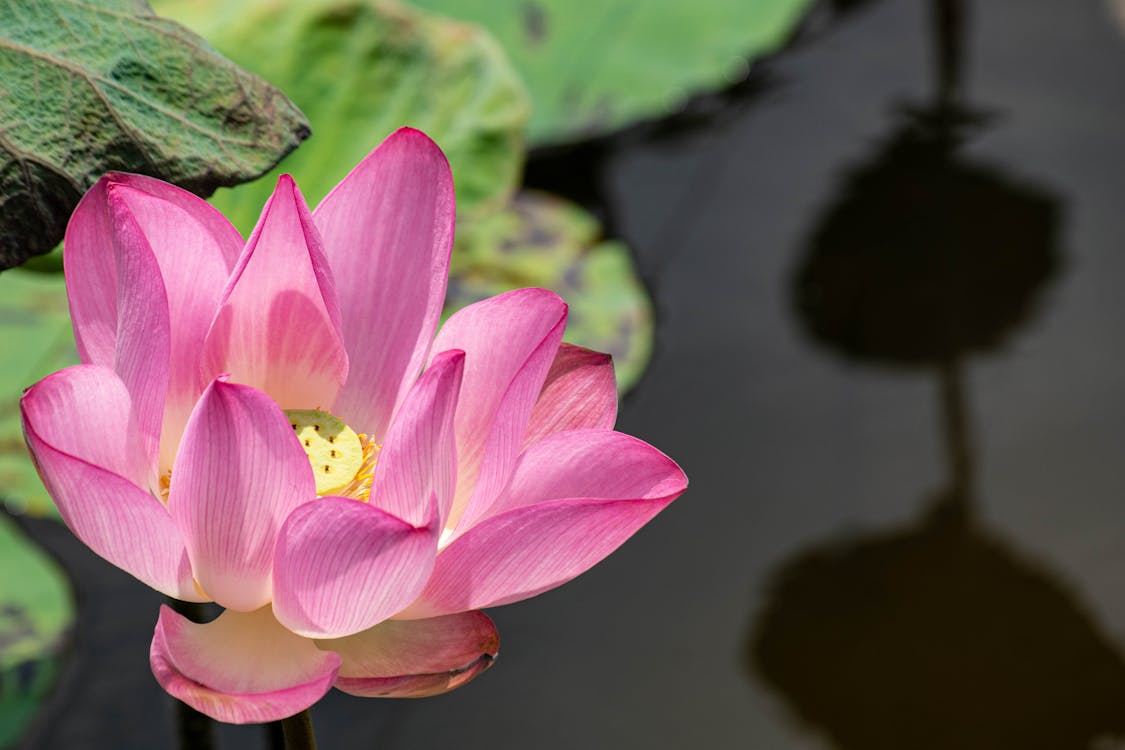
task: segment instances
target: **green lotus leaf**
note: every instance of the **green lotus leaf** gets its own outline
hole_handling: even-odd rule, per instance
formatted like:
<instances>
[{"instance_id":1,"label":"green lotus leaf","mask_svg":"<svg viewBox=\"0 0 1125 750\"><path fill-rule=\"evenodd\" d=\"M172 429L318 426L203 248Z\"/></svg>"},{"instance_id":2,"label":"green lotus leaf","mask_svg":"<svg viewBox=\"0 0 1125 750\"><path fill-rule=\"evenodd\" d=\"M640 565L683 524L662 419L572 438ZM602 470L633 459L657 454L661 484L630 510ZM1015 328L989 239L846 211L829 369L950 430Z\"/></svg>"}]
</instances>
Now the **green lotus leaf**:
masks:
<instances>
[{"instance_id":1,"label":"green lotus leaf","mask_svg":"<svg viewBox=\"0 0 1125 750\"><path fill-rule=\"evenodd\" d=\"M417 6L481 24L496 36L525 80L534 101L530 135L533 143L560 143L601 135L639 120L655 118L675 111L692 94L726 87L743 77L753 59L776 52L788 39L813 0L604 0L596 3L567 0L411 0Z\"/></svg>"},{"instance_id":2,"label":"green lotus leaf","mask_svg":"<svg viewBox=\"0 0 1125 750\"><path fill-rule=\"evenodd\" d=\"M284 89L311 119L314 136L270 175L292 173L309 203L314 205L384 137L404 124L423 130L440 145L452 163L460 217L496 210L506 202L520 178L524 153L524 133L530 106L521 82L497 44L479 28L381 0L250 0L236 4L214 0L160 0L155 7L198 31L232 59ZM216 194L213 202L245 233L252 227L276 180L265 179Z\"/></svg>"},{"instance_id":3,"label":"green lotus leaf","mask_svg":"<svg viewBox=\"0 0 1125 750\"><path fill-rule=\"evenodd\" d=\"M272 167L308 134L308 124L299 111L276 89L217 54L203 40L172 21L155 16L142 0L37 0L33 2L0 2L0 269L19 264L28 257L47 252L61 240L69 216L82 194L107 170L134 171L156 176L205 196L219 188L254 179Z\"/></svg>"},{"instance_id":4,"label":"green lotus leaf","mask_svg":"<svg viewBox=\"0 0 1125 750\"><path fill-rule=\"evenodd\" d=\"M446 308L447 314L468 304L511 289L532 286L548 288L560 294L571 306L565 340L613 355L619 389L624 392L639 379L651 355L653 331L652 306L645 289L637 277L630 251L622 242L601 240L601 228L596 219L575 205L549 194L521 191L505 210L459 228L454 249Z\"/></svg>"}]
</instances>

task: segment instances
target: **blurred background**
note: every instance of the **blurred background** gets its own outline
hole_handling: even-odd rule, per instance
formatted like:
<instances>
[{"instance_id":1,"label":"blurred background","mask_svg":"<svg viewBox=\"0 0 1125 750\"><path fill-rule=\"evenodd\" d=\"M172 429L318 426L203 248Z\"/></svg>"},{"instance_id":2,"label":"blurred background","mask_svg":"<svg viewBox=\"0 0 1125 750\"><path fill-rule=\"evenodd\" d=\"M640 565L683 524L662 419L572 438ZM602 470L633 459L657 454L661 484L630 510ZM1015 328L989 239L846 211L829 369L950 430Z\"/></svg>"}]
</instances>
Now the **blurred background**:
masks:
<instances>
[{"instance_id":1,"label":"blurred background","mask_svg":"<svg viewBox=\"0 0 1125 750\"><path fill-rule=\"evenodd\" d=\"M449 309L517 285L551 286L573 305L568 339L615 354L623 397L618 426L673 455L691 478L689 491L601 565L558 591L489 612L501 630L501 658L490 672L449 695L418 701L362 700L334 692L312 710L322 748L755 748L816 750L1125 748L1125 8L1105 0L780 0L664 2L419 2L417 6L341 1L224 3L165 0L155 10L191 26L221 52L282 88L310 118L314 135L277 169L294 173L312 204L393 126L410 123L431 133L452 159L460 209ZM161 597L88 552L56 519L25 461L13 406L21 388L73 357L60 280L50 256L0 276L1 347L30 356L4 368L0 469L6 510L0 529L0 748L143 748L176 746L177 709L151 676L146 652ZM268 176L213 199L246 232L274 181ZM221 727L219 748L272 748L263 727Z\"/></svg>"}]
</instances>

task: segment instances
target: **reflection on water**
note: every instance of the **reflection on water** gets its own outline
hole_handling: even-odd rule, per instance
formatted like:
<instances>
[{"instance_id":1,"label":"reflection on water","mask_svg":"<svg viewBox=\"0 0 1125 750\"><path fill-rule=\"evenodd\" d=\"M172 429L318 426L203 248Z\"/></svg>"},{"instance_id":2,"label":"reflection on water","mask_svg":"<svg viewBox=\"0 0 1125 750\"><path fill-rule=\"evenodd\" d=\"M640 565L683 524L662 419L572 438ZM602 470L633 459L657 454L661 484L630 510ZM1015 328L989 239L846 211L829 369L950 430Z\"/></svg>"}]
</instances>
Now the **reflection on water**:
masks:
<instances>
[{"instance_id":1,"label":"reflection on water","mask_svg":"<svg viewBox=\"0 0 1125 750\"><path fill-rule=\"evenodd\" d=\"M958 152L969 136L986 124L987 117L961 104L962 12L955 0L934 0L935 47L937 51L934 102L904 112L904 121L872 158L847 174L840 194L814 228L806 258L795 279L795 301L801 320L813 338L851 357L903 364L933 365L969 352L993 349L1028 316L1041 289L1058 267L1059 213L1055 197L1041 187L1022 183L987 165L973 163Z\"/></svg>"},{"instance_id":2,"label":"reflection on water","mask_svg":"<svg viewBox=\"0 0 1125 750\"><path fill-rule=\"evenodd\" d=\"M793 286L795 307L807 331L817 341L855 360L933 368L940 386L949 483L932 498L925 516L906 528L831 540L797 554L773 575L766 603L750 631L746 654L748 669L780 694L795 714L844 750L892 748L1075 748L1112 746L1125 732L1125 661L1070 592L1050 571L984 528L974 515L973 459L960 363L967 354L995 349L1027 319L1039 294L1058 269L1059 214L1055 198L1042 187L1028 185L960 155L963 144L985 119L960 104L963 8L954 0L936 0L933 10L937 70L934 102L910 112L872 159L847 174L841 193L816 226Z\"/></svg>"},{"instance_id":3,"label":"reflection on water","mask_svg":"<svg viewBox=\"0 0 1125 750\"><path fill-rule=\"evenodd\" d=\"M965 522L955 508L969 499L949 492L938 495L933 511L911 528L832 542L803 553L777 572L767 604L754 627L747 655L750 668L781 695L800 719L827 735L839 750L915 749L1084 748L1125 732L1125 663L1071 595L1050 573L983 529Z\"/></svg>"},{"instance_id":4,"label":"reflection on water","mask_svg":"<svg viewBox=\"0 0 1125 750\"><path fill-rule=\"evenodd\" d=\"M1058 210L1051 194L959 157L951 141L951 120L939 112L911 115L872 159L849 174L842 192L814 231L808 255L796 278L795 301L805 327L814 338L852 357L912 365L934 364L964 353L993 349L1028 316L1042 287L1057 269Z\"/></svg>"},{"instance_id":5,"label":"reflection on water","mask_svg":"<svg viewBox=\"0 0 1125 750\"><path fill-rule=\"evenodd\" d=\"M1114 737L1125 736L1125 662L1071 593L1045 568L979 525L973 517L972 470L963 393L956 368L948 366L940 372L950 482L933 499L923 519L904 529L837 539L801 553L774 574L765 606L751 630L746 653L748 668L778 692L800 719L827 735L839 750L986 748L1058 749L1114 747Z\"/></svg>"}]
</instances>

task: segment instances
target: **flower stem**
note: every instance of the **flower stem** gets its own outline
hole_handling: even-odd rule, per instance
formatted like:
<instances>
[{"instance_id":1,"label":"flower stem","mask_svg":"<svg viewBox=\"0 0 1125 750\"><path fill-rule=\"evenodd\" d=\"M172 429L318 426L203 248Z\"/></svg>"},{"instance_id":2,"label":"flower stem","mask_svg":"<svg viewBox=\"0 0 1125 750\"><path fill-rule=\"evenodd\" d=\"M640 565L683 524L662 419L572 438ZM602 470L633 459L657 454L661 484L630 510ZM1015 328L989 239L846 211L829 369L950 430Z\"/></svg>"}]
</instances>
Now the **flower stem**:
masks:
<instances>
[{"instance_id":1,"label":"flower stem","mask_svg":"<svg viewBox=\"0 0 1125 750\"><path fill-rule=\"evenodd\" d=\"M187 704L177 701L177 722L179 733L179 747L185 750L215 750L213 726L210 719Z\"/></svg>"},{"instance_id":2,"label":"flower stem","mask_svg":"<svg viewBox=\"0 0 1125 750\"><path fill-rule=\"evenodd\" d=\"M310 713L308 709L279 722L284 736L284 750L316 750L316 743Z\"/></svg>"}]
</instances>

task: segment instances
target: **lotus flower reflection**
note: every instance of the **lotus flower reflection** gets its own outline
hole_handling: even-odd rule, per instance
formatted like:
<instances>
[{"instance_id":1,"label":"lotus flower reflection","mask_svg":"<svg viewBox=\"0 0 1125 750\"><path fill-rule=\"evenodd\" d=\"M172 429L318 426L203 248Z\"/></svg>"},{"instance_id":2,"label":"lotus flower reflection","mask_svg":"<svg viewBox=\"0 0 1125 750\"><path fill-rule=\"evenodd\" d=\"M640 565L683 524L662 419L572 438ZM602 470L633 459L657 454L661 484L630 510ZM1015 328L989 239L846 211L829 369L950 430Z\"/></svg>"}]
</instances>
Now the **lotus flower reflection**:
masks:
<instances>
[{"instance_id":1,"label":"lotus flower reflection","mask_svg":"<svg viewBox=\"0 0 1125 750\"><path fill-rule=\"evenodd\" d=\"M522 600L564 583L601 560L683 491L687 480L673 461L647 444L613 430L617 402L609 357L560 342L568 311L558 296L541 289L517 290L462 309L437 332L452 242L454 203L449 166L437 146L421 133L404 128L385 140L311 213L291 178L282 176L248 242L203 200L158 180L127 174L108 175L85 195L66 235L66 279L81 364L50 375L27 391L22 400L25 435L42 477L69 528L99 555L166 595L188 601L216 601L225 611L210 623L196 624L162 607L149 654L154 674L165 690L216 719L237 723L276 720L311 706L332 686L360 696L425 696L451 690L487 668L497 651L497 630L480 609Z\"/></svg>"}]
</instances>

